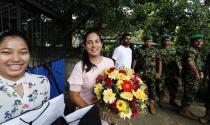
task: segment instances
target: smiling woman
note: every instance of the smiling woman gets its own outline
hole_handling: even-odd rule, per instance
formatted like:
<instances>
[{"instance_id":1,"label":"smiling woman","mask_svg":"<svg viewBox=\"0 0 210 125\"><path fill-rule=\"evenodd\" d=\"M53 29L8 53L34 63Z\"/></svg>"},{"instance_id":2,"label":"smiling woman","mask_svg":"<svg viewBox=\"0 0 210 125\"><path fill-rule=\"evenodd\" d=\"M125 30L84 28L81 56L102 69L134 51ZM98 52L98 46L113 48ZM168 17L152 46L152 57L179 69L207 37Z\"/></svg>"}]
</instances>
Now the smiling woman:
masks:
<instances>
[{"instance_id":1,"label":"smiling woman","mask_svg":"<svg viewBox=\"0 0 210 125\"><path fill-rule=\"evenodd\" d=\"M92 104L95 103L94 100L93 88L96 83L96 78L102 70L103 70L108 67L113 67L114 65L113 61L109 58L108 58L101 56L101 51L103 43L100 34L95 30L91 30L85 34L84 38L84 42L83 47L84 45L84 51L82 60L80 61L75 65L73 70L68 80L68 81L70 85L70 93L69 91L70 98L76 105L79 109ZM100 123L100 119L96 119L92 124L96 124L99 125ZM109 124L104 121L102 121L102 125L106 125ZM99 124L95 122L99 120Z\"/></svg>"},{"instance_id":2,"label":"smiling woman","mask_svg":"<svg viewBox=\"0 0 210 125\"><path fill-rule=\"evenodd\" d=\"M0 36L0 101L0 123L4 122L22 114L27 111L35 108L41 105L41 104L49 99L50 91L50 87L49 82L47 78L43 76L26 73L25 71L29 63L30 55L30 47L28 42L25 36L19 32L15 31L9 31L3 32Z\"/></svg>"},{"instance_id":3,"label":"smiling woman","mask_svg":"<svg viewBox=\"0 0 210 125\"><path fill-rule=\"evenodd\" d=\"M24 71L28 65L29 60L30 56L29 51L28 47L29 48L24 39L16 36L14 37L8 37L10 36L6 37L1 41L0 48L0 74L4 77L15 81L16 80L23 76L24 72Z\"/></svg>"}]
</instances>

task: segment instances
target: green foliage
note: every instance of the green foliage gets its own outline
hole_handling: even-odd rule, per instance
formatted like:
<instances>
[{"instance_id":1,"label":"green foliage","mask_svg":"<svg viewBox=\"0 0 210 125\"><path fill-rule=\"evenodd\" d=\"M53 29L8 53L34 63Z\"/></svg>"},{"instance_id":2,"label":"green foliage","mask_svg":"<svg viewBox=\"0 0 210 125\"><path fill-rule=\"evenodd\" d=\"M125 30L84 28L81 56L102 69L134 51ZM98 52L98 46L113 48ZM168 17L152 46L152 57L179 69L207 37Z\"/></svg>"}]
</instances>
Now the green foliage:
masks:
<instances>
[{"instance_id":1,"label":"green foliage","mask_svg":"<svg viewBox=\"0 0 210 125\"><path fill-rule=\"evenodd\" d=\"M103 35L106 36L113 37L123 32L131 32L135 35L136 32L142 31L145 33L151 33L154 37L154 41L159 43L161 34L167 33L173 36L176 45L186 46L189 42L189 36L195 33L201 33L205 35L203 36L209 37L210 31L209 21L210 17L210 9L198 0L134 0L53 0L52 5L63 17L67 22L65 25L66 29L72 34L77 33L83 33L83 31L91 27L95 27L102 31ZM73 15L76 19L71 19Z\"/></svg>"},{"instance_id":2,"label":"green foliage","mask_svg":"<svg viewBox=\"0 0 210 125\"><path fill-rule=\"evenodd\" d=\"M158 4L147 4L148 8L150 8L150 10L147 15L149 15L145 22L145 25L144 30L147 32L152 32L154 36L159 37L163 34L166 33L170 34L174 36L175 36L175 42L180 45L187 45L189 40L189 36L195 33L202 33L207 36L210 32L210 30L208 26L208 21L210 17L210 13L209 8L201 4L199 0L191 0L191 2L188 0L160 0L162 1Z\"/></svg>"}]
</instances>

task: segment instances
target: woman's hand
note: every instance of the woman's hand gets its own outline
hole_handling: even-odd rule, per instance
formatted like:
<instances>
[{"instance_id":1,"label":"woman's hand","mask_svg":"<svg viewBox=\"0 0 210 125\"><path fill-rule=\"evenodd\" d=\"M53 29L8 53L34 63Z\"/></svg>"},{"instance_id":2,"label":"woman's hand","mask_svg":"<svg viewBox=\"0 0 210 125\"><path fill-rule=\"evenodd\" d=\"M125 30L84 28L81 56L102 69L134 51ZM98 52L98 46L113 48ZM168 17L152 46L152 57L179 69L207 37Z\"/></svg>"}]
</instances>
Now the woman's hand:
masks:
<instances>
[{"instance_id":1,"label":"woman's hand","mask_svg":"<svg viewBox=\"0 0 210 125\"><path fill-rule=\"evenodd\" d=\"M82 108L89 105L88 104L84 99L83 101L82 97L81 99L80 92L70 91L69 94L70 98L76 105L77 106L80 108Z\"/></svg>"}]
</instances>

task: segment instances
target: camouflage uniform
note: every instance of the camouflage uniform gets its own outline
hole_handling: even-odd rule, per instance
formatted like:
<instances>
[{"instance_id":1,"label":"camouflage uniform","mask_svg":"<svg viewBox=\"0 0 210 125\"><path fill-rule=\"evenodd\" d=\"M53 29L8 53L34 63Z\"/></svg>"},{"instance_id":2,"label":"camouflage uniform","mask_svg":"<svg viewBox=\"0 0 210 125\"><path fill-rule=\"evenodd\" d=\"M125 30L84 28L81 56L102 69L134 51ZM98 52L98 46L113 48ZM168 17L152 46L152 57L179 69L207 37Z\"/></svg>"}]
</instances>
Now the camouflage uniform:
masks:
<instances>
[{"instance_id":1,"label":"camouflage uniform","mask_svg":"<svg viewBox=\"0 0 210 125\"><path fill-rule=\"evenodd\" d=\"M149 98L154 100L155 98L155 81L157 66L157 61L161 60L160 59L160 56L157 50L154 48L153 47L149 48L145 46L143 46L143 47L137 50L134 54L134 59L139 60L138 62L137 60L137 66L136 64L135 72L139 74L144 82L147 84L149 93Z\"/></svg>"},{"instance_id":2,"label":"camouflage uniform","mask_svg":"<svg viewBox=\"0 0 210 125\"><path fill-rule=\"evenodd\" d=\"M179 83L178 78L180 73L179 72L179 67L178 67L176 62L178 59L177 55L176 54L176 48L172 47L170 47L164 48L164 47L160 49L160 53L162 61L162 69L161 82L159 84L159 88L160 94L163 94L164 96L164 87L168 87L170 96L170 97L173 101L176 97L177 91L178 91Z\"/></svg>"},{"instance_id":3,"label":"camouflage uniform","mask_svg":"<svg viewBox=\"0 0 210 125\"><path fill-rule=\"evenodd\" d=\"M206 111L205 115L200 118L199 121L204 124L208 123L210 120L210 95L209 97L210 93L210 80L206 78L210 78L210 52L207 57L205 67L205 71L204 82L207 82L208 86L207 88L206 99L205 105L206 109ZM206 81L207 80L209 81Z\"/></svg>"},{"instance_id":4,"label":"camouflage uniform","mask_svg":"<svg viewBox=\"0 0 210 125\"><path fill-rule=\"evenodd\" d=\"M209 68L205 70L207 70L206 75L208 75L208 79L209 77L208 81L207 94L205 106L207 110L210 110L210 54L209 52L206 62L207 67L205 68Z\"/></svg>"},{"instance_id":5,"label":"camouflage uniform","mask_svg":"<svg viewBox=\"0 0 210 125\"><path fill-rule=\"evenodd\" d=\"M200 79L196 79L195 75L189 67L187 63L188 59L190 59L194 62L196 67L198 71L201 71L201 58L200 54L199 49L193 48L194 47L188 47L184 53L182 61L182 77L184 85L184 93L182 101L182 106L188 106L193 102L194 98L197 93L200 86Z\"/></svg>"}]
</instances>

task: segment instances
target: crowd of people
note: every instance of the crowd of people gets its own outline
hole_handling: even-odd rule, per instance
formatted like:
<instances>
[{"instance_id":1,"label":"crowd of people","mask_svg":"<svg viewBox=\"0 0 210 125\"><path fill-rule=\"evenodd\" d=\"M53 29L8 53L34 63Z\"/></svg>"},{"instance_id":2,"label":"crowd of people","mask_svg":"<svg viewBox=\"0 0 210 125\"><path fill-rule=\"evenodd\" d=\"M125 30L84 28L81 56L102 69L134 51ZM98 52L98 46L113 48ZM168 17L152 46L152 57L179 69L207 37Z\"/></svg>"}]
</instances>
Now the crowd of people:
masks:
<instances>
[{"instance_id":1,"label":"crowd of people","mask_svg":"<svg viewBox=\"0 0 210 125\"><path fill-rule=\"evenodd\" d=\"M171 35L165 34L161 36L161 48L159 49L153 46L153 36L149 34L145 34L143 38L144 42L143 46L134 50L130 49L131 37L131 33L124 33L120 39L121 45L115 48L112 57L112 59L101 55L102 45L103 47L103 41L99 32L95 30L89 30L84 36L84 41L82 45L84 48L82 59L75 65L71 74L67 80L70 86L69 89L69 95L70 99L76 106L76 110L95 103L93 91L96 78L103 69L111 67L123 68L124 67L131 68L140 76L147 86L148 90L149 104L149 110L152 114L156 114L156 96L159 96L159 106L163 108L163 100L165 96L164 88L168 88L170 97L169 104L178 108L181 115L191 119L199 119L201 123L207 123L210 119L210 93L210 52L208 55L204 67L201 66L202 60L200 50L203 44L203 35L197 34L190 37L190 44L181 57L177 56L177 50L171 46L172 40ZM45 76L30 74L25 72L29 63L30 55L30 46L26 37L19 32L15 31L8 31L0 34L0 99L1 97L0 106L0 123L7 121L41 105L45 102L49 100L50 90L50 85L48 80ZM206 114L201 118L198 117L190 111L190 107L201 84L207 85L207 94L205 106L206 106ZM181 105L176 102L178 92L178 88L183 85L184 93L182 97ZM102 125L110 124L102 119L100 121ZM183 82L179 82L181 78ZM92 124L97 121L96 119Z\"/></svg>"},{"instance_id":2,"label":"crowd of people","mask_svg":"<svg viewBox=\"0 0 210 125\"><path fill-rule=\"evenodd\" d=\"M158 97L159 106L163 108L163 100L165 96L165 88L167 88L169 92L169 104L179 109L179 114L190 119L199 119L201 123L207 123L210 119L209 102L209 98L207 94L205 105L206 107L206 114L200 118L189 109L195 99L195 97L198 93L199 90L203 85L207 87L207 91L209 94L209 58L210 52L208 55L207 59L201 59L201 50L204 43L203 36L202 34L195 34L190 37L190 46L186 47L182 55L178 55L177 49L172 46L172 37L167 34L163 34L160 41L161 45L160 47L153 47L153 36L149 34L145 34L143 38L144 44L142 47L136 49L131 52L133 56L132 63L132 68L143 80L146 84L148 88L148 94L150 102L149 106L149 110L151 114L155 114L155 97ZM120 58L127 61L132 59L127 55L131 53L125 52L124 48L128 49L130 42L128 43L127 37L122 37L122 45L121 45L115 49L112 57L115 61L117 58L115 53L118 49L118 58ZM180 86L182 87L184 92L181 101L181 105L176 101L178 93L178 90ZM122 61L115 63L117 65L121 63L121 66L127 66L131 68ZM120 49L119 51L120 46L124 46L119 55ZM205 63L205 66L202 66L202 63ZM202 60L206 60L206 62L202 62ZM128 35L130 40L131 35ZM127 34L126 32L123 36Z\"/></svg>"}]
</instances>

